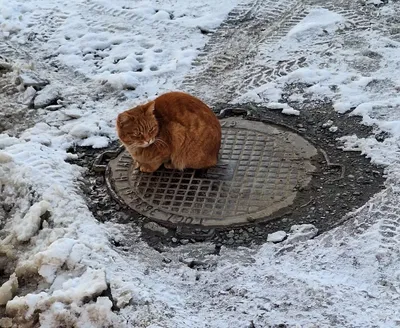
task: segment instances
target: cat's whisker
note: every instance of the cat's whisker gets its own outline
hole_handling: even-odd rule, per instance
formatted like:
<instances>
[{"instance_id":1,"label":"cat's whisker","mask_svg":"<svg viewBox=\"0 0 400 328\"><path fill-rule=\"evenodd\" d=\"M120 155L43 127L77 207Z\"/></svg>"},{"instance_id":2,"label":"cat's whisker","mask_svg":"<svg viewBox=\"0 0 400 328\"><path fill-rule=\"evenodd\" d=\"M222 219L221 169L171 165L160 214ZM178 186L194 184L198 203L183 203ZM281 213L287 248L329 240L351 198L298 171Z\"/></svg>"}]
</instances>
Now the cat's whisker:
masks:
<instances>
[{"instance_id":1,"label":"cat's whisker","mask_svg":"<svg viewBox=\"0 0 400 328\"><path fill-rule=\"evenodd\" d=\"M165 145L155 142L153 144L158 148L162 147L163 146Z\"/></svg>"},{"instance_id":2,"label":"cat's whisker","mask_svg":"<svg viewBox=\"0 0 400 328\"><path fill-rule=\"evenodd\" d=\"M156 138L154 142L154 144L157 146L158 145L166 147L168 147L168 145L164 140L157 138Z\"/></svg>"},{"instance_id":3,"label":"cat's whisker","mask_svg":"<svg viewBox=\"0 0 400 328\"><path fill-rule=\"evenodd\" d=\"M155 141L156 143L157 141L163 144L167 145L167 143L163 140L159 138L156 138Z\"/></svg>"},{"instance_id":4,"label":"cat's whisker","mask_svg":"<svg viewBox=\"0 0 400 328\"><path fill-rule=\"evenodd\" d=\"M139 144L131 144L125 147L128 149L129 151L129 149L132 150L136 149L137 148L142 146Z\"/></svg>"}]
</instances>

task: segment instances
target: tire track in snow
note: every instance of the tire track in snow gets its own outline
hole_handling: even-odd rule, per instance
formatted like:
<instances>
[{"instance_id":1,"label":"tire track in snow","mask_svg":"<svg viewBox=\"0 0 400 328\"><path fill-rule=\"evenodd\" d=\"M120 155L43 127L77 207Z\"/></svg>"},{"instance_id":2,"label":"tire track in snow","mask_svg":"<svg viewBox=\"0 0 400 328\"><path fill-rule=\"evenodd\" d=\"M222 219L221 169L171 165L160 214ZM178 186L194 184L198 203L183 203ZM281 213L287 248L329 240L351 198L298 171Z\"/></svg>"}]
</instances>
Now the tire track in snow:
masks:
<instances>
[{"instance_id":1,"label":"tire track in snow","mask_svg":"<svg viewBox=\"0 0 400 328\"><path fill-rule=\"evenodd\" d=\"M268 80L272 73L280 73L286 65L282 65L282 69L278 68L265 69L264 67L254 68L254 60L259 52L259 46L269 42L275 42L285 35L289 30L306 16L307 12L301 2L296 0L284 1L258 0L251 4L242 6L234 10L229 14L227 19L213 35L194 64L200 68L194 69L184 81L183 88L210 101L227 102L233 99L235 95L241 94ZM251 74L258 74L255 79L251 79ZM294 69L297 60L290 64ZM245 83L241 82L246 79Z\"/></svg>"},{"instance_id":2,"label":"tire track in snow","mask_svg":"<svg viewBox=\"0 0 400 328\"><path fill-rule=\"evenodd\" d=\"M199 96L205 97L209 101L228 102L261 85L274 80L279 77L307 65L307 59L301 55L290 60L275 62L266 60L264 65L259 64L260 47L266 48L270 45L277 44L296 25L304 19L313 8L324 8L341 15L347 20L347 29L342 32L346 34L355 30L380 29L380 24L373 20L374 12L366 8L359 10L360 4L346 1L298 1L294 0L284 1L259 0L249 4L239 6L231 12L226 20L214 34L194 63L197 68L193 68L184 81L183 88Z\"/></svg>"}]
</instances>

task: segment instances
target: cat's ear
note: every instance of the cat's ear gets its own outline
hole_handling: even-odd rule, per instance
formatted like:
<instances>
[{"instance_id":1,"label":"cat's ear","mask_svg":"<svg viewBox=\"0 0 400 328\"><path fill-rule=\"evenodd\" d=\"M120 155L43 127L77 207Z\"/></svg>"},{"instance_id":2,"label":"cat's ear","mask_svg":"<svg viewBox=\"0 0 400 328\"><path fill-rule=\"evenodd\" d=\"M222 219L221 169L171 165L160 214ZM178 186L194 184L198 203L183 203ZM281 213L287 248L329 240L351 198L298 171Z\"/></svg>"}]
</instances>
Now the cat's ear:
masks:
<instances>
[{"instance_id":1,"label":"cat's ear","mask_svg":"<svg viewBox=\"0 0 400 328\"><path fill-rule=\"evenodd\" d=\"M146 112L149 114L153 114L155 109L155 101L150 101L152 102L148 103L148 105L146 109Z\"/></svg>"},{"instance_id":2,"label":"cat's ear","mask_svg":"<svg viewBox=\"0 0 400 328\"><path fill-rule=\"evenodd\" d=\"M126 112L124 112L120 113L117 117L117 123L119 126L123 126L124 124L130 120L131 120L131 116Z\"/></svg>"}]
</instances>

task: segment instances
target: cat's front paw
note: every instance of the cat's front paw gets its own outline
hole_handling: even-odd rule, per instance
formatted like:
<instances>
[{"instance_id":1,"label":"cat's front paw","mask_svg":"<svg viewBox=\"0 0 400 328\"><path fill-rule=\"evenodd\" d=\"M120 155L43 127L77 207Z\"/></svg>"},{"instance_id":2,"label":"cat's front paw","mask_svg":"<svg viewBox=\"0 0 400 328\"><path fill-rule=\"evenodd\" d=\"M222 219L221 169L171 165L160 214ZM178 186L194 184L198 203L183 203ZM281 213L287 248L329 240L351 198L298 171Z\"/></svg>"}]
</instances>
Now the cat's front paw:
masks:
<instances>
[{"instance_id":1,"label":"cat's front paw","mask_svg":"<svg viewBox=\"0 0 400 328\"><path fill-rule=\"evenodd\" d=\"M140 169L139 167L140 172L147 173L151 173L157 170L157 168L155 169L152 167L145 165L140 165Z\"/></svg>"},{"instance_id":2,"label":"cat's front paw","mask_svg":"<svg viewBox=\"0 0 400 328\"><path fill-rule=\"evenodd\" d=\"M166 162L168 163L164 163L164 167L167 169L175 169L174 165L170 162Z\"/></svg>"},{"instance_id":3,"label":"cat's front paw","mask_svg":"<svg viewBox=\"0 0 400 328\"><path fill-rule=\"evenodd\" d=\"M135 161L133 168L134 170L139 168L140 166L139 162Z\"/></svg>"}]
</instances>

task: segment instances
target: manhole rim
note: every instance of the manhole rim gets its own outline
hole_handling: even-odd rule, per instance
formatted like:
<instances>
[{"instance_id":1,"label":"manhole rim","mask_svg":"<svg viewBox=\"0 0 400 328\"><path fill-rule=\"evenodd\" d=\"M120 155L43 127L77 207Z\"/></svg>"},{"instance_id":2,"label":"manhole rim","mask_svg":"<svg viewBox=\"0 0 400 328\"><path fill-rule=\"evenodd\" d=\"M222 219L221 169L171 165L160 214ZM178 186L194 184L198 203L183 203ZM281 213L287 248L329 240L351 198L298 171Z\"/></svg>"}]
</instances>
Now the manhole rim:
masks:
<instances>
[{"instance_id":1,"label":"manhole rim","mask_svg":"<svg viewBox=\"0 0 400 328\"><path fill-rule=\"evenodd\" d=\"M108 190L109 190L113 198L117 200L120 204L127 207L132 211L153 221L168 227L176 227L180 225L184 225L193 227L210 228L227 228L237 226L242 226L271 221L278 219L276 215L281 216L285 209L293 205L296 199L297 193L293 194L294 195L283 199L290 202L284 206L277 206L259 211L253 215L253 213L248 213L229 217L229 222L211 218L202 219L194 218L189 215L185 216L176 213L165 209L155 208L137 193L133 196L132 201L137 202L137 207L130 206L115 190L115 182L111 173L110 163L123 153L125 149L121 149L118 153L117 157L110 161L107 167L105 176ZM262 127L263 129L269 128L276 131L283 132L296 137L313 149L313 154L309 156L308 160L313 167L315 171L318 170L319 165L317 165L314 159L319 155L320 151L318 147L310 140L309 140L293 128L273 122L256 121L234 116L221 119L222 126L226 122L237 122L239 119L240 124L255 124ZM169 216L169 219L163 219L156 216L160 212ZM252 131L258 131L258 129L249 129ZM313 177L311 176L308 183L310 183ZM235 124L234 128L239 128ZM261 132L265 134L265 130Z\"/></svg>"}]
</instances>

